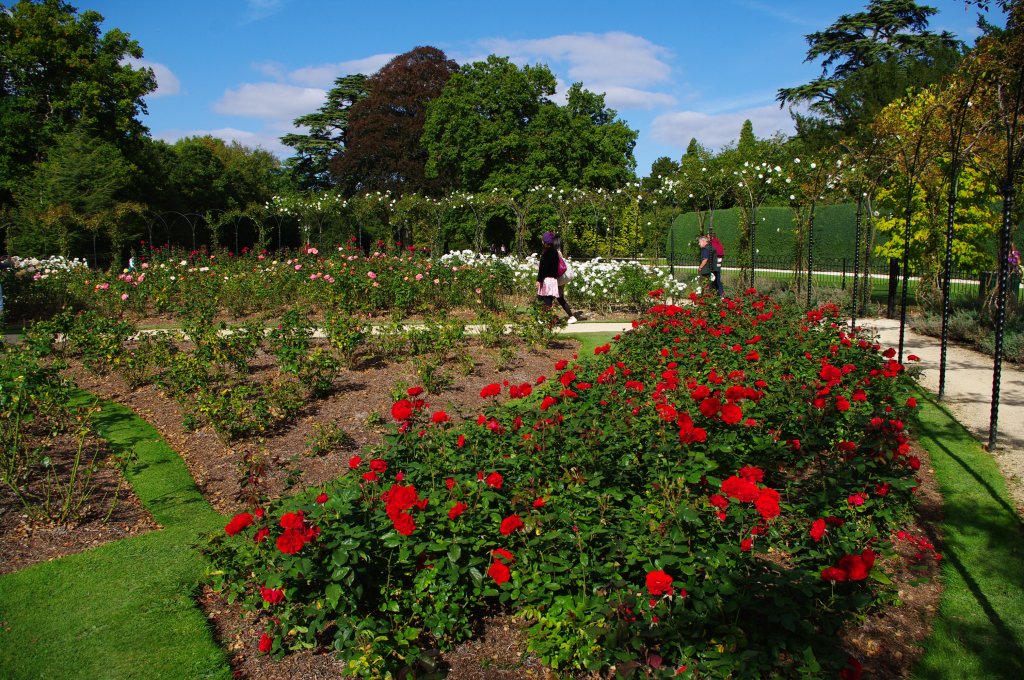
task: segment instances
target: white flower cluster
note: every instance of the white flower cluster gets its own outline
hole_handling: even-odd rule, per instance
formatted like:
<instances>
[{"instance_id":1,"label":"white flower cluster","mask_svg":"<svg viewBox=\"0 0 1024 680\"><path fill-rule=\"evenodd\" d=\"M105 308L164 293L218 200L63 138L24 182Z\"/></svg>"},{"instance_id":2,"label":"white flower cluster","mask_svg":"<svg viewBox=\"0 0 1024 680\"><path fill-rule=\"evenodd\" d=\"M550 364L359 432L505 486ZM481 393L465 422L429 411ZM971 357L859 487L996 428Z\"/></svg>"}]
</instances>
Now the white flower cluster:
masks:
<instances>
[{"instance_id":1,"label":"white flower cluster","mask_svg":"<svg viewBox=\"0 0 1024 680\"><path fill-rule=\"evenodd\" d=\"M88 268L87 262L78 258L68 259L61 256L52 256L46 259L30 258L12 258L18 269L32 275L36 279L42 279L54 274L71 271L76 268Z\"/></svg>"},{"instance_id":2,"label":"white flower cluster","mask_svg":"<svg viewBox=\"0 0 1024 680\"><path fill-rule=\"evenodd\" d=\"M575 275L566 291L573 304L579 304L595 309L612 309L652 290L660 288L664 290L662 298L681 299L687 287L685 283L674 278L667 267L650 266L628 261L606 261L599 257L589 260L571 260ZM523 259L512 257L501 258L487 254L481 255L469 250L446 253L440 261L449 264L457 263L462 266L487 267L500 263L511 268L513 279L524 295L532 294L538 266L538 254L531 254ZM637 291L637 285L648 290Z\"/></svg>"}]
</instances>

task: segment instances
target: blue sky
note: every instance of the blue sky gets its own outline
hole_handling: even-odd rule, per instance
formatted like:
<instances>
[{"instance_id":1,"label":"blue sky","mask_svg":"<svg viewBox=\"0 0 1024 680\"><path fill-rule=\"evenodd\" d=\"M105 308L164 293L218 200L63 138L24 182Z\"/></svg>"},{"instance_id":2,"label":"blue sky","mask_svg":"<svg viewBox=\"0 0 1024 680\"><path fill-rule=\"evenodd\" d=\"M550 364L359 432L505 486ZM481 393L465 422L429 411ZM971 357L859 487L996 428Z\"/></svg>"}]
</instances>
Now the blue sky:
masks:
<instances>
[{"instance_id":1,"label":"blue sky","mask_svg":"<svg viewBox=\"0 0 1024 680\"><path fill-rule=\"evenodd\" d=\"M691 136L714 148L737 138L743 119L751 119L758 137L792 129L789 115L774 102L777 88L802 84L820 73L820 65L803 63L807 47L804 35L829 26L839 15L862 10L868 0L704 0L547 2L421 1L359 2L336 0L82 0L78 10L93 9L105 16L104 30L117 27L138 40L145 53L143 63L156 71L160 88L146 99L150 113L143 119L155 137L169 141L188 135L209 134L267 149L285 158L291 151L279 143L280 135L293 131L292 119L318 109L336 77L353 73L373 73L394 56L421 45L435 46L462 65L496 53L519 63L547 63L559 80L558 103L573 81L606 95L606 104L640 134L635 152L638 174L646 175L657 156L680 158ZM965 9L964 0L933 0L926 3L940 10L931 23L932 30L949 30L970 44L977 37L976 8Z\"/></svg>"}]
</instances>

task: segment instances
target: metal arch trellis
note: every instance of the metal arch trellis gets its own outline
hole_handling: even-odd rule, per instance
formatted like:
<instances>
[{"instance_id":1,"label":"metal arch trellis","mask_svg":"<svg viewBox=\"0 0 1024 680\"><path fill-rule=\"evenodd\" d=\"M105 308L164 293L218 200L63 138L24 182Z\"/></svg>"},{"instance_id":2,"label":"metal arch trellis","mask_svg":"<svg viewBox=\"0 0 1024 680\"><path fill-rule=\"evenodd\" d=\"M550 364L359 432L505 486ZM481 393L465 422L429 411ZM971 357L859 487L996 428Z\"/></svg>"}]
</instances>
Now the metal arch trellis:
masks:
<instances>
[{"instance_id":1,"label":"metal arch trellis","mask_svg":"<svg viewBox=\"0 0 1024 680\"><path fill-rule=\"evenodd\" d=\"M179 220L184 220L191 230L192 242L192 251L197 250L196 239L196 223L190 218L198 218L198 220L205 220L203 216L197 213L183 213L176 211L162 211L159 215L173 215L176 217L169 223L167 223L168 235Z\"/></svg>"}]
</instances>

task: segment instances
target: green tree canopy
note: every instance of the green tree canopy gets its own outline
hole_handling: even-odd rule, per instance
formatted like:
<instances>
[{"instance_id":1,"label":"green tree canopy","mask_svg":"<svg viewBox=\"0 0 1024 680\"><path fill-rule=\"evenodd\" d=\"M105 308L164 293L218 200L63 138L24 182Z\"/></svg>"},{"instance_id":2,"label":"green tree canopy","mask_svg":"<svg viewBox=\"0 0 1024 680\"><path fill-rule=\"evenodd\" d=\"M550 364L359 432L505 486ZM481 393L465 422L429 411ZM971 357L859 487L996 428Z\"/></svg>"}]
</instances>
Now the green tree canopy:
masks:
<instances>
[{"instance_id":1,"label":"green tree canopy","mask_svg":"<svg viewBox=\"0 0 1024 680\"><path fill-rule=\"evenodd\" d=\"M11 240L21 253L43 255L58 253L65 255L84 254L83 243L88 232L96 232L102 227L110 228L116 206L125 199L124 192L130 182L133 168L114 144L91 135L83 126L61 135L43 162L37 164L32 174L22 181L14 196L19 206Z\"/></svg>"},{"instance_id":2,"label":"green tree canopy","mask_svg":"<svg viewBox=\"0 0 1024 680\"><path fill-rule=\"evenodd\" d=\"M560 107L549 98L555 93L556 80L547 65L516 67L509 59L492 55L485 61L465 65L451 78L440 96L430 104L422 141L428 152L427 173L434 176L450 176L458 189L475 192L494 189L523 193L535 186L613 188L632 178L635 162L632 153L637 133L616 118L616 112L605 107L603 96L589 92L577 84L569 88L566 107Z\"/></svg>"},{"instance_id":3,"label":"green tree canopy","mask_svg":"<svg viewBox=\"0 0 1024 680\"><path fill-rule=\"evenodd\" d=\"M353 74L337 78L333 87L328 93L325 103L315 112L295 118L294 125L308 129L308 134L290 133L280 138L282 143L295 149L296 153L286 161L296 183L302 190L321 189L331 186L332 180L328 165L330 160L345 148L351 108L368 95L367 77L362 74Z\"/></svg>"},{"instance_id":4,"label":"green tree canopy","mask_svg":"<svg viewBox=\"0 0 1024 680\"><path fill-rule=\"evenodd\" d=\"M32 164L42 161L57 138L75 129L81 129L126 151L139 143L147 131L137 117L146 111L143 97L157 86L151 69L133 67L127 58L141 58L143 49L126 34L116 28L101 34L102 15L93 11L78 12L73 6L61 0L21 1L8 6L0 3L0 183L0 202L5 202L20 180L32 172Z\"/></svg>"},{"instance_id":5,"label":"green tree canopy","mask_svg":"<svg viewBox=\"0 0 1024 680\"><path fill-rule=\"evenodd\" d=\"M840 16L829 28L805 36L810 47L805 61L822 60L822 74L805 85L779 89L777 99L781 105L790 105L800 134L817 147L833 144L841 137L853 135L888 103L904 95L907 89L919 87L932 83L951 71L960 56L963 44L947 31L936 33L928 30L928 19L937 12L934 8L918 4L913 0L871 0L864 11ZM808 105L809 113L796 112L792 105Z\"/></svg>"}]
</instances>

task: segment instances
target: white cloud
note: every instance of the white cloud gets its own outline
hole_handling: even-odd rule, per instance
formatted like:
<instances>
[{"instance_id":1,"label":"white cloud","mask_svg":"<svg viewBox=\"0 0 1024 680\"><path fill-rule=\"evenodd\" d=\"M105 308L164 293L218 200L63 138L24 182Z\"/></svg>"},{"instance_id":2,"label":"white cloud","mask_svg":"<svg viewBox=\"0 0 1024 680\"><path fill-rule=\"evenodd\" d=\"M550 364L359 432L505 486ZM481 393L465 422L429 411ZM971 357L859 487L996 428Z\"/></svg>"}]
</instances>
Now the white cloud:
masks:
<instances>
[{"instance_id":1,"label":"white cloud","mask_svg":"<svg viewBox=\"0 0 1024 680\"><path fill-rule=\"evenodd\" d=\"M278 82L284 82L286 78L285 73L285 68L281 63L277 62L265 61L267 62L254 62L251 67L259 73Z\"/></svg>"},{"instance_id":2,"label":"white cloud","mask_svg":"<svg viewBox=\"0 0 1024 680\"><path fill-rule=\"evenodd\" d=\"M215 112L224 114L278 120L284 119L288 120L316 111L326 99L326 91L318 88L307 88L279 83L246 83L235 89L229 89L212 107Z\"/></svg>"},{"instance_id":3,"label":"white cloud","mask_svg":"<svg viewBox=\"0 0 1024 680\"><path fill-rule=\"evenodd\" d=\"M606 105L614 109L648 109L667 108L676 104L675 98L669 94L647 91L629 87L615 86L609 86L604 89ZM587 88L593 91L600 92L598 88Z\"/></svg>"},{"instance_id":4,"label":"white cloud","mask_svg":"<svg viewBox=\"0 0 1024 680\"><path fill-rule=\"evenodd\" d=\"M322 65L305 67L291 71L288 75L288 79L296 84L314 87L321 87L326 89L332 87L336 78L346 75L360 73L368 76L373 74L398 55L389 53L374 55L360 59Z\"/></svg>"},{"instance_id":5,"label":"white cloud","mask_svg":"<svg viewBox=\"0 0 1024 680\"><path fill-rule=\"evenodd\" d=\"M663 114L656 117L651 124L651 138L661 143L680 148L685 148L691 138L695 138L702 144L711 148L719 148L737 139L744 120L751 120L755 135L760 138L768 137L778 131L791 135L795 130L793 122L788 111L775 105L768 105L733 112L709 114L697 111L682 111Z\"/></svg>"},{"instance_id":6,"label":"white cloud","mask_svg":"<svg viewBox=\"0 0 1024 680\"><path fill-rule=\"evenodd\" d=\"M562 35L532 40L514 40L496 39L484 41L484 45L495 54L504 55L517 62L521 60L566 63L568 76L573 81L582 81L592 90L598 85L647 86L667 81L671 74L671 67L666 60L671 56L671 51L639 36L621 32L610 32L602 34Z\"/></svg>"},{"instance_id":7,"label":"white cloud","mask_svg":"<svg viewBox=\"0 0 1024 680\"><path fill-rule=\"evenodd\" d=\"M149 98L178 95L181 91L181 85L180 81L166 65L148 60L130 57L124 60L136 68L148 68L152 69L157 81L157 89L146 96Z\"/></svg>"},{"instance_id":8,"label":"white cloud","mask_svg":"<svg viewBox=\"0 0 1024 680\"><path fill-rule=\"evenodd\" d=\"M642 37L622 32L610 32L602 34L584 34L562 35L530 40L488 39L480 43L488 52L507 57L515 63L545 63L559 76L559 81L582 82L586 90L606 94L606 104L613 109L649 109L670 107L677 102L672 95L654 91L648 88L670 82L672 75L671 59L672 51L653 43Z\"/></svg>"}]
</instances>

